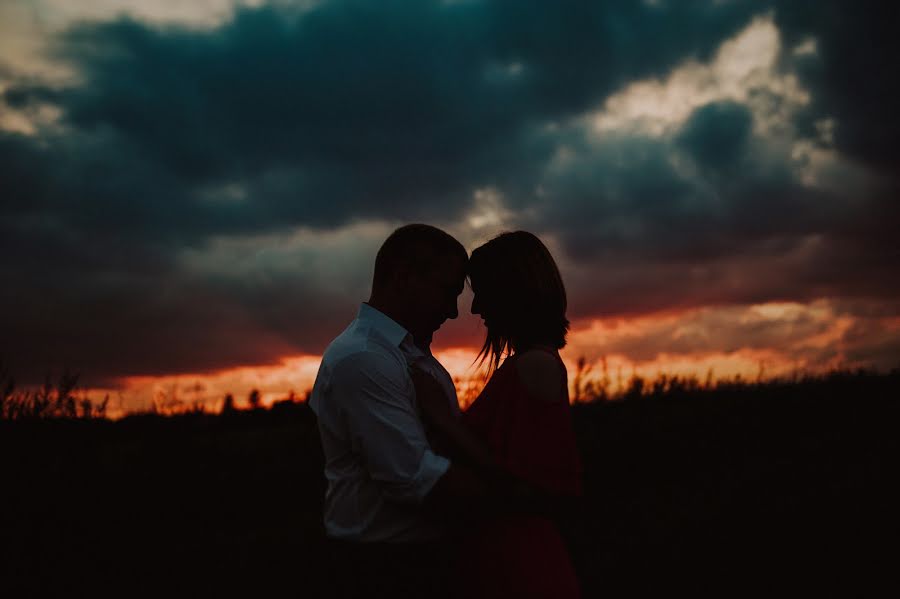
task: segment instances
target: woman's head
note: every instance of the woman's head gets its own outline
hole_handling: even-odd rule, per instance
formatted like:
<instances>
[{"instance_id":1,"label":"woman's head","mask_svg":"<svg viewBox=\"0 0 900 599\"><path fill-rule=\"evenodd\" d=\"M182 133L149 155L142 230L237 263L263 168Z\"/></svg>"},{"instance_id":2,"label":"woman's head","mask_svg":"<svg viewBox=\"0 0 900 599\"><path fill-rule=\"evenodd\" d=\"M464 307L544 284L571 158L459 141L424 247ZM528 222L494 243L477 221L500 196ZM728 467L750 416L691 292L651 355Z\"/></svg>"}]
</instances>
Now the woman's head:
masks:
<instances>
[{"instance_id":1,"label":"woman's head","mask_svg":"<svg viewBox=\"0 0 900 599\"><path fill-rule=\"evenodd\" d=\"M490 369L496 368L503 354L537 345L563 348L569 323L566 317L566 292L556 264L544 244L533 234L523 231L502 233L473 251L469 263L469 271L473 292L472 313L482 315L487 329L486 339L479 355L483 361L488 358Z\"/></svg>"}]
</instances>

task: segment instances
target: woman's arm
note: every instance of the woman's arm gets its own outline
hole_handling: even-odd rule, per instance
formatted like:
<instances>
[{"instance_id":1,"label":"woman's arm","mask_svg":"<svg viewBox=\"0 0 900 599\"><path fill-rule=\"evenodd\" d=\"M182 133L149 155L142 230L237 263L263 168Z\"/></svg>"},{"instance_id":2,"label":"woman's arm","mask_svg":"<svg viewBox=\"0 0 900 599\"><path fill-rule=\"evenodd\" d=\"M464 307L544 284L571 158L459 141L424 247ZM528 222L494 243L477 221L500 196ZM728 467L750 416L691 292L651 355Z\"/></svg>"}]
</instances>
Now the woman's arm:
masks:
<instances>
[{"instance_id":1,"label":"woman's arm","mask_svg":"<svg viewBox=\"0 0 900 599\"><path fill-rule=\"evenodd\" d=\"M484 502L494 505L493 509L505 513L553 514L563 512L572 499L541 488L512 473L498 464L485 444L472 433L451 411L446 394L432 376L412 367L410 374L416 389L417 400L423 418L429 426L449 442L453 449L479 473L492 490Z\"/></svg>"},{"instance_id":2,"label":"woman's arm","mask_svg":"<svg viewBox=\"0 0 900 599\"><path fill-rule=\"evenodd\" d=\"M519 393L525 394L529 400L520 405L527 406L514 421L515 425L507 431L507 449L512 459L509 466L522 480L516 503L522 511L542 513L547 515L564 514L578 504L581 491L581 467L571 422L569 407L565 367L554 353L533 349L518 356L515 363Z\"/></svg>"},{"instance_id":3,"label":"woman's arm","mask_svg":"<svg viewBox=\"0 0 900 599\"><path fill-rule=\"evenodd\" d=\"M439 433L463 459L482 472L497 475L500 470L485 444L480 441L453 413L448 403L448 398L439 384L432 376L416 368L411 368L410 372L416 391L416 398L423 417L427 424Z\"/></svg>"}]
</instances>

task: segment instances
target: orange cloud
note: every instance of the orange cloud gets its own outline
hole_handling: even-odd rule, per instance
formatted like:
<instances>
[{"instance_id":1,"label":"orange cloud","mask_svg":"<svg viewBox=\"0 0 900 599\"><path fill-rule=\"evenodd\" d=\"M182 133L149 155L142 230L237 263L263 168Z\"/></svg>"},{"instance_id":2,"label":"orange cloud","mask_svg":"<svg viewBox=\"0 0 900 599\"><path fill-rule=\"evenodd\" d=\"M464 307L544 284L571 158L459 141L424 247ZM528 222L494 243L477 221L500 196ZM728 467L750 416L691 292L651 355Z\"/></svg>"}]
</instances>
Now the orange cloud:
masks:
<instances>
[{"instance_id":1,"label":"orange cloud","mask_svg":"<svg viewBox=\"0 0 900 599\"><path fill-rule=\"evenodd\" d=\"M701 380L731 378L737 375L749 380L784 376L799 372L816 374L830 369L864 367L886 369L900 366L900 320L895 310L861 303L847 305L820 299L806 304L787 302L704 308L641 317L596 319L576 323L562 354L573 381L579 359L583 357L590 369L586 377L606 381L613 392L626 385L632 375L653 378L660 374L696 377ZM131 411L188 409L197 405L212 411L220 410L225 395L231 393L240 408L252 390L258 390L264 407L291 395L301 400L313 384L321 357L307 354L282 357L277 364L234 368L210 373L184 373L179 375L128 377L116 389L91 389L92 397L112 392L110 415L115 417ZM476 347L436 347L435 354L455 379L463 406L472 401L483 384L482 372L475 363Z\"/></svg>"}]
</instances>

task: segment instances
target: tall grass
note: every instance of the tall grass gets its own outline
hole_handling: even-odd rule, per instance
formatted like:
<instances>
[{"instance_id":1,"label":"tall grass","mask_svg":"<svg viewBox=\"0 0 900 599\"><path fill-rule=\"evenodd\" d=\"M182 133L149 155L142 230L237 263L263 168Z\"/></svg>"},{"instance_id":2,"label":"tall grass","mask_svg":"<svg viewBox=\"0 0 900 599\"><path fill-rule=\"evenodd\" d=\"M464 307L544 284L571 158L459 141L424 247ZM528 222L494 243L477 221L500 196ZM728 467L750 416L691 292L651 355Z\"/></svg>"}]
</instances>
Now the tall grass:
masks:
<instances>
[{"instance_id":1,"label":"tall grass","mask_svg":"<svg viewBox=\"0 0 900 599\"><path fill-rule=\"evenodd\" d=\"M55 418L77 419L105 418L109 399L107 394L102 401L96 403L78 388L79 374L64 371L54 380L49 374L41 387L34 389L18 389L14 378L6 367L0 362L0 420L17 420Z\"/></svg>"},{"instance_id":2,"label":"tall grass","mask_svg":"<svg viewBox=\"0 0 900 599\"><path fill-rule=\"evenodd\" d=\"M862 369L852 370L838 370L817 374L793 373L790 377L774 378L744 378L739 375L729 378L714 379L711 371L701 378L696 375L677 375L661 373L650 379L633 373L626 379L620 371L613 377L604 358L592 364L581 356L570 374L570 400L574 405L638 400L642 398L668 398L699 394L714 395L718 392L725 394L736 391L765 393L776 388L826 385L848 379L882 377L897 379L900 374L900 368L884 374ZM108 394L98 403L88 397L86 392L78 388L79 375L64 371L55 380L49 375L40 388L20 389L4 364L0 361L0 420L44 419L55 418L72 419L107 418ZM259 390L252 389L244 402L237 402L231 393L218 400L181 394L176 384L167 389L158 391L148 409L127 411L125 415L146 413L170 417L193 414L228 414L240 411L265 411ZM486 382L481 372L465 377L454 377L460 408L467 409L481 393ZM271 405L304 403L311 393L308 389L304 394L291 393Z\"/></svg>"},{"instance_id":3,"label":"tall grass","mask_svg":"<svg viewBox=\"0 0 900 599\"><path fill-rule=\"evenodd\" d=\"M788 376L765 378L763 367L755 378L747 378L737 374L731 377L715 378L711 369L702 379L695 374L681 375L661 373L652 378L644 377L634 373L625 379L619 371L615 380L610 376L605 359L601 358L599 364L590 364L582 357L577 360L574 372L570 373L572 403L588 403L672 397L678 397L691 394L724 394L736 391L747 392L761 392L788 387L805 387L841 384L849 380L872 379L896 379L900 374L900 367L884 373L862 368L854 369L837 369L819 373L795 371Z\"/></svg>"}]
</instances>

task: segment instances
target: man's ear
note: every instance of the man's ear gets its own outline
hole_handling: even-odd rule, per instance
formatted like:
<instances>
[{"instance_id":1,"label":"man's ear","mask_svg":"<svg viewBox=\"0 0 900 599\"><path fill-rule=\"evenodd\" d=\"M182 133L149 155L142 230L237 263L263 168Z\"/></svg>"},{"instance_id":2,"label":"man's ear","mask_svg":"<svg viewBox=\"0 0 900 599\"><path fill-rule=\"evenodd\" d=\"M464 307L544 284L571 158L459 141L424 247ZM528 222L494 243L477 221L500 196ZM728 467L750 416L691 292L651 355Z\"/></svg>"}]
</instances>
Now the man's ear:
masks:
<instances>
[{"instance_id":1,"label":"man's ear","mask_svg":"<svg viewBox=\"0 0 900 599\"><path fill-rule=\"evenodd\" d=\"M408 267L399 268L395 273L392 284L399 288L406 288L416 281L419 275L412 269Z\"/></svg>"}]
</instances>

